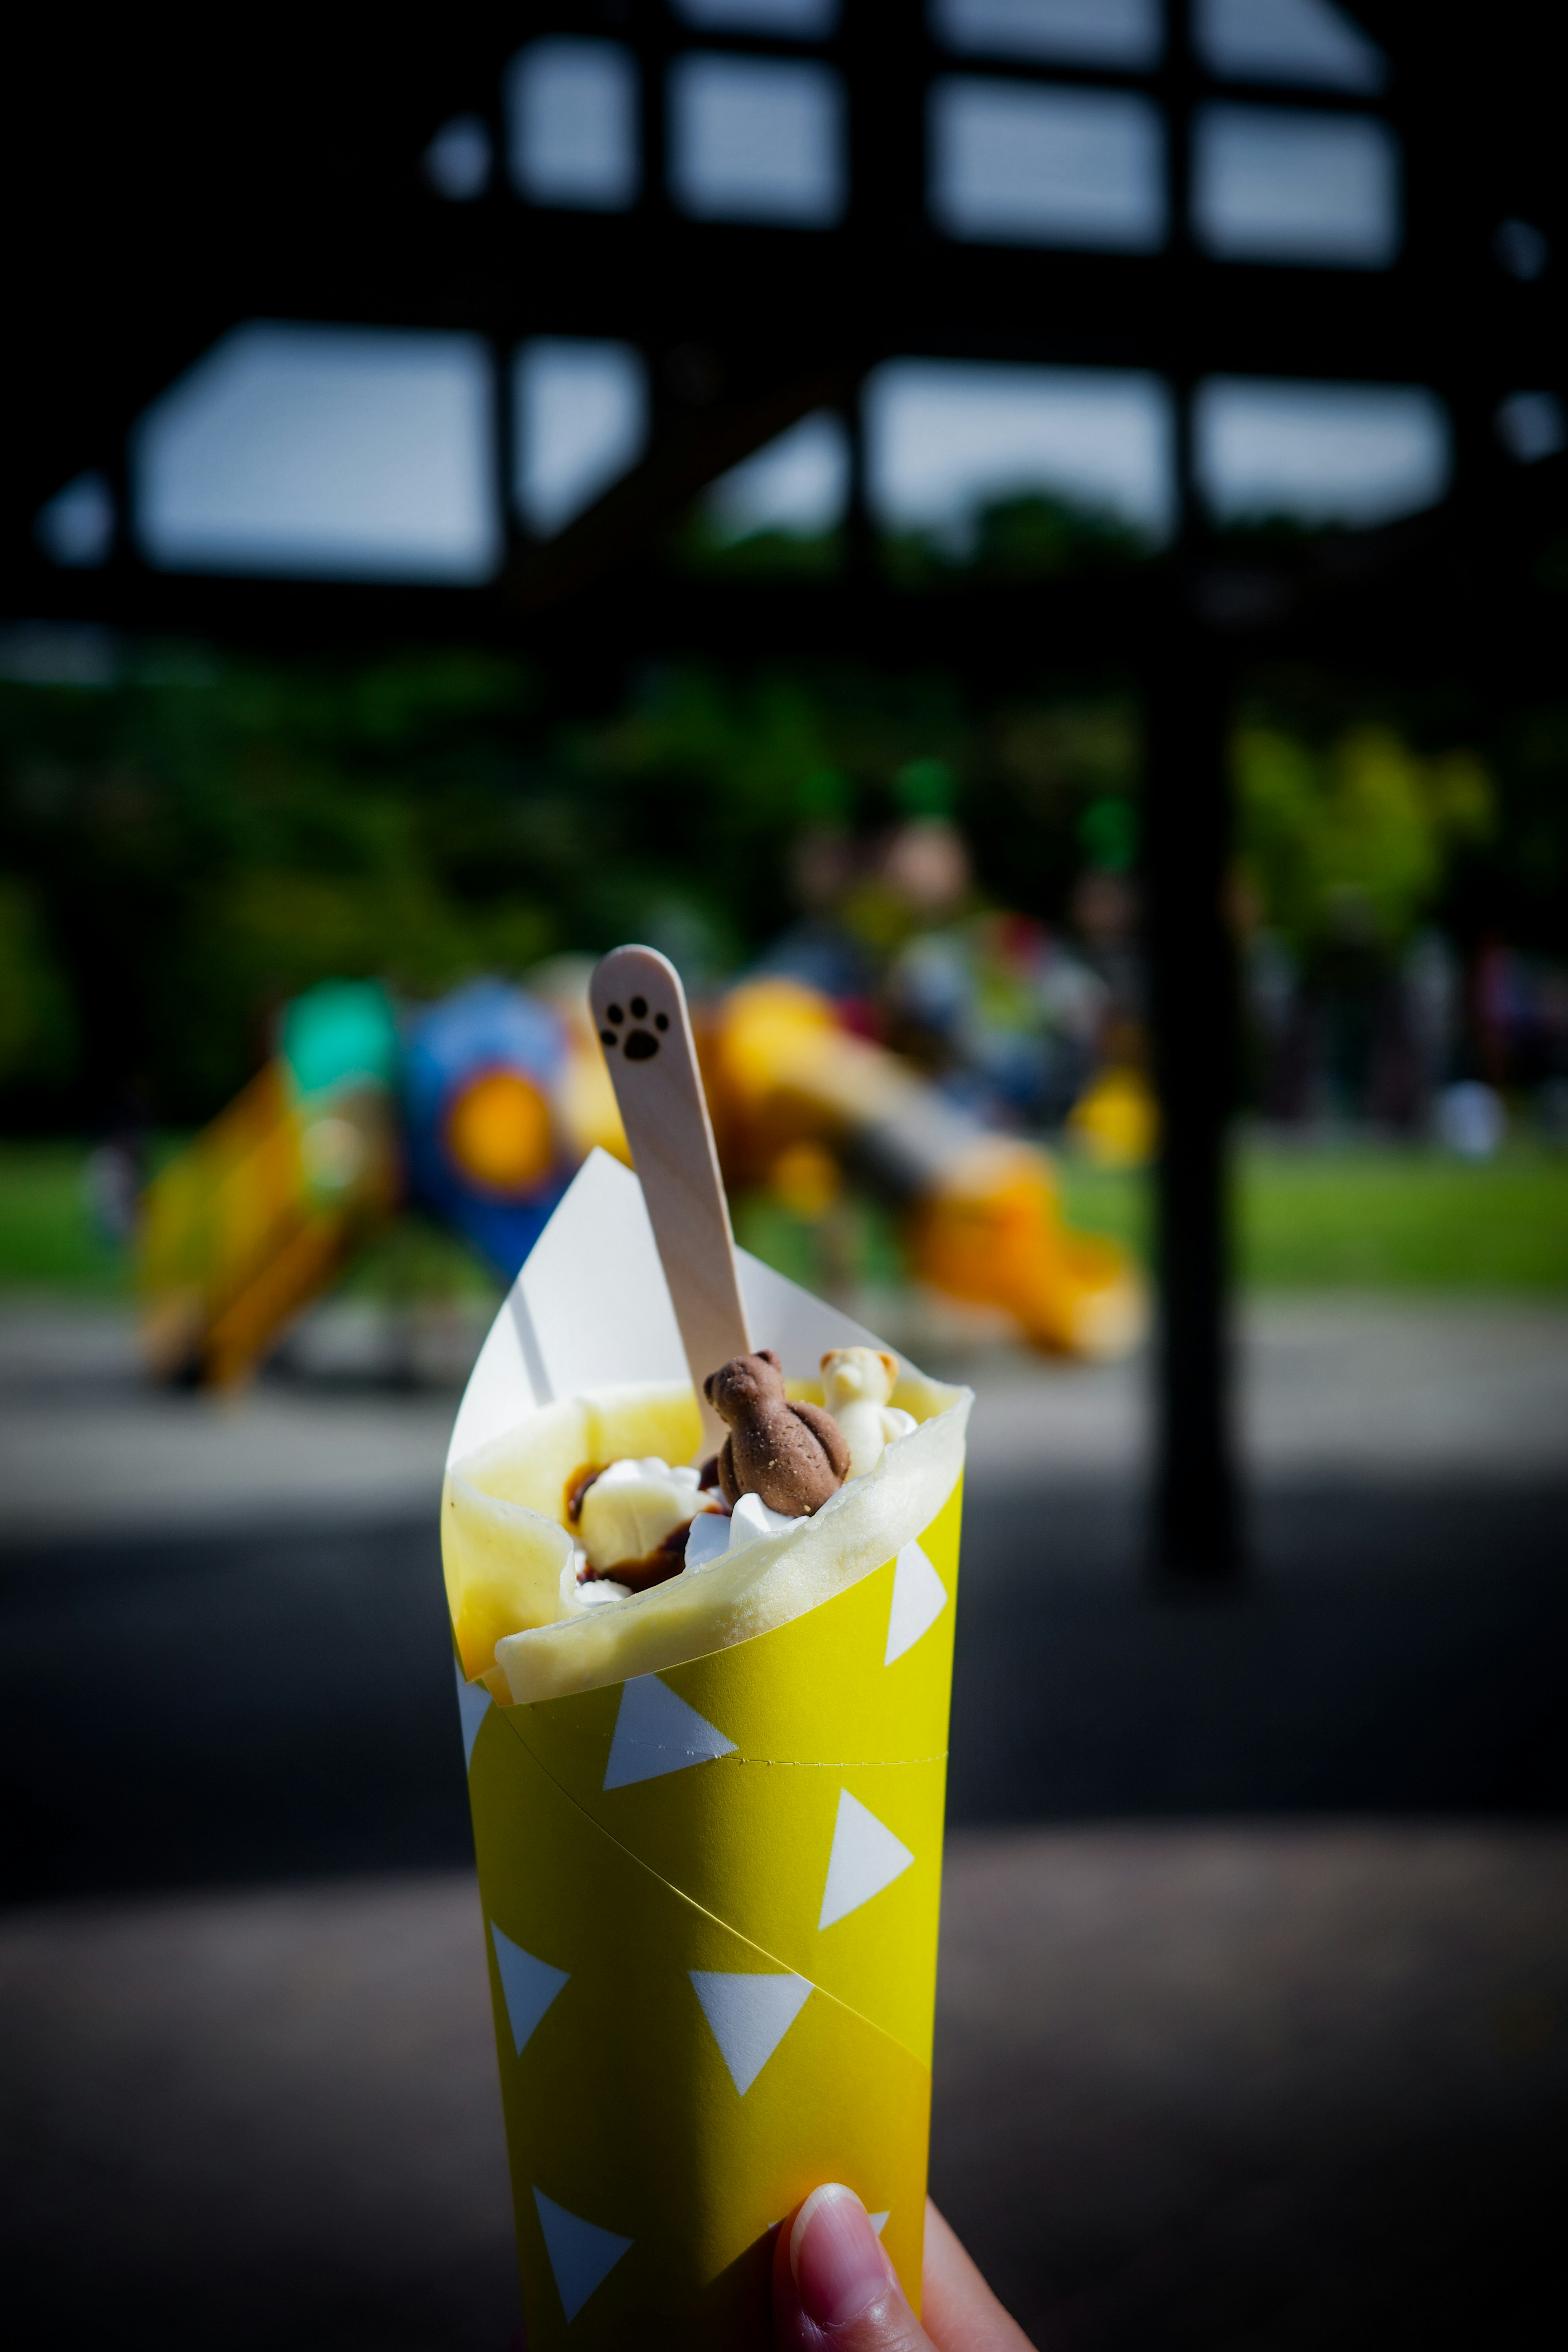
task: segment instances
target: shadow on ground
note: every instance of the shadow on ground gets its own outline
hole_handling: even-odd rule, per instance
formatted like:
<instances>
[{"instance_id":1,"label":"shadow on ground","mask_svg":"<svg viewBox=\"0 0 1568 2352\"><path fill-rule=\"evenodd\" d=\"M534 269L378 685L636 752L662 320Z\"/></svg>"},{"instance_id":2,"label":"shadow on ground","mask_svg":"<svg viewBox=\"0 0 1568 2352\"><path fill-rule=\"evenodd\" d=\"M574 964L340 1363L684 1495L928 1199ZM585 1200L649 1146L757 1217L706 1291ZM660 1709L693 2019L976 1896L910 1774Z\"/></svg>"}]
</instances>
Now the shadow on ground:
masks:
<instances>
[{"instance_id":1,"label":"shadow on ground","mask_svg":"<svg viewBox=\"0 0 1568 2352\"><path fill-rule=\"evenodd\" d=\"M1260 1490L1252 1581L1224 1600L1154 1600L1139 1577L1137 1495L1125 1479L992 1478L966 1516L933 2142L935 2190L1038 2340L1076 2352L1352 2352L1405 2343L1514 2352L1560 2340L1568 2070L1568 1748L1561 1695L1568 1671L1567 1484L1549 1477L1269 1478ZM0 2233L25 2284L9 2307L28 2347L112 2338L121 2347L502 2352L516 2304L494 2067L438 1562L425 1511L331 1528L37 1543L0 1552L0 1738L12 1908L0 1921L6 2189Z\"/></svg>"},{"instance_id":2,"label":"shadow on ground","mask_svg":"<svg viewBox=\"0 0 1568 2352\"><path fill-rule=\"evenodd\" d=\"M995 1488L966 1510L950 1803L953 1822L1394 1811L1536 1813L1568 1809L1568 1482L1499 1485L1428 1481L1266 1486L1258 1509L1256 1575L1235 1596L1152 1599L1140 1576L1136 1493L1101 1481ZM436 1539L425 1517L331 1530L66 1544L0 1553L0 1757L13 1896L436 1866L468 1858L468 1837Z\"/></svg>"}]
</instances>

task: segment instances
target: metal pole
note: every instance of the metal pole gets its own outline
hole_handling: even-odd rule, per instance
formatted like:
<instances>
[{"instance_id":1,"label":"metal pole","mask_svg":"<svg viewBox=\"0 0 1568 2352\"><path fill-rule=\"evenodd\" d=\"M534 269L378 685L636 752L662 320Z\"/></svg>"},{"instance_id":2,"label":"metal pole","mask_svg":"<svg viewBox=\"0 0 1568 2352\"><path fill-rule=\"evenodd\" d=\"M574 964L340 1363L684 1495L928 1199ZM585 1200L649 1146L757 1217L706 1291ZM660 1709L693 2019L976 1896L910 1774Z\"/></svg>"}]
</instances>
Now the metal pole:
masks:
<instances>
[{"instance_id":1,"label":"metal pole","mask_svg":"<svg viewBox=\"0 0 1568 2352\"><path fill-rule=\"evenodd\" d=\"M1153 1072L1162 1125L1155 1176L1155 1258L1158 1296L1154 1370L1153 1555L1157 1575L1189 1585L1221 1583L1240 1572L1237 1485L1231 1419L1227 1136L1236 1065L1236 980L1225 903L1230 847L1226 760L1229 691L1223 656L1184 610L1179 574L1177 604L1148 677L1146 717L1146 925Z\"/></svg>"},{"instance_id":2,"label":"metal pole","mask_svg":"<svg viewBox=\"0 0 1568 2352\"><path fill-rule=\"evenodd\" d=\"M1170 247L1164 340L1174 401L1176 526L1145 674L1145 926L1152 1069L1162 1129L1154 1174L1154 1253L1157 1292L1153 1379L1152 1563L1158 1579L1187 1588L1220 1585L1238 1575L1237 1487L1231 1418L1227 1132L1236 1064L1236 999L1225 904L1230 849L1226 740L1230 693L1227 661L1199 614L1206 531L1194 444L1194 385L1199 356L1191 346L1198 269L1191 208L1192 115L1202 93L1193 49L1190 0L1170 0L1161 89L1165 102Z\"/></svg>"}]
</instances>

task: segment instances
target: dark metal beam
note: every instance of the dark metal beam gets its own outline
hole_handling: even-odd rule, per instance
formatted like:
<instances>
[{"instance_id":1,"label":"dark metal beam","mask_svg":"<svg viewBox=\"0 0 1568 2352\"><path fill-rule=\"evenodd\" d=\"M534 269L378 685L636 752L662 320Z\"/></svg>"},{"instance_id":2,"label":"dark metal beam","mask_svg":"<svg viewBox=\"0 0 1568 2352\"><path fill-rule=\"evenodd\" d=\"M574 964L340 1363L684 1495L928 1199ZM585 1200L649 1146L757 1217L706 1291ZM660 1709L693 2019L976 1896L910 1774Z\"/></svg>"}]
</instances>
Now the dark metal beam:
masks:
<instances>
[{"instance_id":1,"label":"dark metal beam","mask_svg":"<svg viewBox=\"0 0 1568 2352\"><path fill-rule=\"evenodd\" d=\"M1230 665L1212 632L1195 622L1175 579L1164 629L1145 673L1144 926L1152 1068L1161 1124L1153 1187L1158 1308L1152 1370L1155 1406L1152 1529L1154 1567L1163 1578L1185 1585L1219 1585L1234 1578L1240 1569L1237 1466L1231 1413L1231 1269L1227 1137L1233 1106L1236 1041L1234 960L1225 911L1230 835L1226 763Z\"/></svg>"},{"instance_id":2,"label":"dark metal beam","mask_svg":"<svg viewBox=\"0 0 1568 2352\"><path fill-rule=\"evenodd\" d=\"M500 585L508 605L519 615L536 613L577 593L674 524L702 488L813 410L842 399L848 385L842 372L822 369L791 374L773 389L669 418L644 459L555 538L515 559Z\"/></svg>"}]
</instances>

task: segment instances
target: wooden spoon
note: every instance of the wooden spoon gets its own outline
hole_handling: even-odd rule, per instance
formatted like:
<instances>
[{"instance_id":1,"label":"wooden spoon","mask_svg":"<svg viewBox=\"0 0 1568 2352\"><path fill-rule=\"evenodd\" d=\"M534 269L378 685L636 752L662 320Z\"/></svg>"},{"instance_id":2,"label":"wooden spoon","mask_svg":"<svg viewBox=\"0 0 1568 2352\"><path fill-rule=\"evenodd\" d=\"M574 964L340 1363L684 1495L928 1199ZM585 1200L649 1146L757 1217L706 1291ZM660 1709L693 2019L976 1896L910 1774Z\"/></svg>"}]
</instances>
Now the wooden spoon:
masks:
<instances>
[{"instance_id":1,"label":"wooden spoon","mask_svg":"<svg viewBox=\"0 0 1568 2352\"><path fill-rule=\"evenodd\" d=\"M717 1450L727 1432L706 1401L702 1385L708 1374L752 1346L734 1253L733 1237L682 983L669 960L650 948L627 944L610 952L598 963L590 982L590 1003L646 1202L702 1417L706 1450Z\"/></svg>"}]
</instances>

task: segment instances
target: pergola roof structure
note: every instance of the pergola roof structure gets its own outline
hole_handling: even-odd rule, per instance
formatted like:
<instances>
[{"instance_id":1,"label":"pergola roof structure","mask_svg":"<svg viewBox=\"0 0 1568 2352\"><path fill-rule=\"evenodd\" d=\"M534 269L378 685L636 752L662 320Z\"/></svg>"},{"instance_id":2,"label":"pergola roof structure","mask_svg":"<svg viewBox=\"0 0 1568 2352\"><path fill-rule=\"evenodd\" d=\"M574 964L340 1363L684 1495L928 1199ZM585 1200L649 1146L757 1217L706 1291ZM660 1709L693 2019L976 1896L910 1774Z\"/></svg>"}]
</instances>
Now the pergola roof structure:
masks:
<instances>
[{"instance_id":1,"label":"pergola roof structure","mask_svg":"<svg viewBox=\"0 0 1568 2352\"><path fill-rule=\"evenodd\" d=\"M584 0L567 8L470 9L395 39L367 16L284 11L192 35L185 22L35 20L11 79L19 98L6 142L13 224L9 451L0 541L12 612L83 611L128 623L337 632L412 625L502 633L598 583L616 639L637 621L611 586L703 483L825 399L847 404L869 366L894 354L1153 369L1180 391L1210 375L1430 384L1453 420L1454 478L1442 517L1315 560L1306 579L1210 584L1210 619L1335 635L1313 583L1403 571L1405 597L1375 596L1380 633L1430 637L1434 547L1449 569L1491 573L1465 619L1522 647L1537 631L1518 596L1512 545L1561 501L1553 461L1522 474L1500 445L1493 420L1510 394L1560 383L1559 264L1521 278L1499 255L1500 223L1531 224L1552 248L1564 202L1545 12L1523 0L1445 12L1368 0L1350 8L1387 61L1372 89L1207 69L1202 6L1171 0L1159 54L1131 63L952 47L918 0L850 0L825 8ZM469 590L196 580L150 566L139 552L125 438L137 415L229 328L250 318L470 331L503 357L530 334L616 336L646 353L655 404L650 446L636 472L547 547L529 544L510 497L508 402L498 396L495 460L507 554L493 582ZM1165 227L1143 251L945 234L930 196L932 86L956 79L1137 95L1165 125ZM1219 257L1193 229L1194 121L1215 104L1387 122L1399 152L1397 256L1383 268ZM844 95L842 205L835 219L804 227L696 216L677 195L665 99L672 72L690 52L825 67ZM505 69L523 43L556 32L605 41L633 61L638 116L636 192L621 209L527 201L506 169ZM116 546L107 566L62 577L37 542L37 515L61 486L90 468L121 494ZM858 583L853 625L833 590L760 591L759 635L832 642L879 635L875 580ZM485 124L498 164L475 201L444 201L421 163L438 128L456 116ZM690 587L663 608L701 634L736 612L730 585L718 597ZM746 16L837 24L826 40L735 28ZM1072 595L1073 637L1095 645L1113 615Z\"/></svg>"},{"instance_id":2,"label":"pergola roof structure","mask_svg":"<svg viewBox=\"0 0 1568 2352\"><path fill-rule=\"evenodd\" d=\"M981 679L1080 659L1139 668L1150 692L1150 950L1165 1140L1162 1169L1164 1557L1172 1566L1215 1570L1234 1555L1224 1392L1222 1183L1227 968L1216 903L1225 852L1221 755L1226 671L1240 658L1279 650L1405 674L1460 671L1493 687L1552 676L1561 640L1559 590L1568 455L1521 466L1497 430L1505 401L1564 392L1560 289L1568 223L1552 12L1528 0L1445 9L1374 0L582 0L578 6L456 9L417 20L286 8L208 21L36 15L11 47L8 440L0 547L8 613L304 644L427 634L523 641L566 667L679 647L936 659ZM137 417L227 331L254 319L463 331L489 346L494 377L491 493L502 554L490 579L450 587L205 574L148 561L129 447ZM1150 370L1172 389L1179 527L1165 560L1068 583L957 583L908 595L879 569L867 522L856 391L879 362L904 356ZM1209 530L1194 481L1193 389L1214 376L1428 386L1444 404L1453 443L1448 495L1426 514L1270 551ZM837 579L713 585L662 565L659 538L703 487L808 411L838 407L857 454L847 560ZM1066 92L1099 99L1155 157L1144 225L1086 237L957 217L942 192L942 143L967 106L972 155L1008 90L1027 109ZM514 498L510 356L536 335L615 338L642 352L653 400L642 460L551 540L530 537ZM1340 256L1228 236L1214 224L1217 109L1268 140L1303 121L1363 126L1390 183L1382 236ZM814 78L834 148L828 179L784 219L708 200L693 181L680 96L694 55ZM505 95L519 50L565 37L617 58L632 158L585 202L521 165ZM47 501L84 474L108 484L113 528L100 564L52 562L37 530ZM1329 19L1339 67L1284 74L1246 30ZM486 186L459 202L432 184L430 144L454 121L493 163Z\"/></svg>"}]
</instances>

